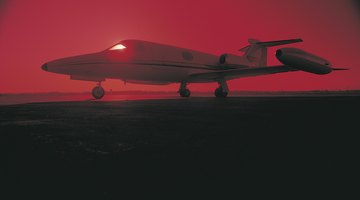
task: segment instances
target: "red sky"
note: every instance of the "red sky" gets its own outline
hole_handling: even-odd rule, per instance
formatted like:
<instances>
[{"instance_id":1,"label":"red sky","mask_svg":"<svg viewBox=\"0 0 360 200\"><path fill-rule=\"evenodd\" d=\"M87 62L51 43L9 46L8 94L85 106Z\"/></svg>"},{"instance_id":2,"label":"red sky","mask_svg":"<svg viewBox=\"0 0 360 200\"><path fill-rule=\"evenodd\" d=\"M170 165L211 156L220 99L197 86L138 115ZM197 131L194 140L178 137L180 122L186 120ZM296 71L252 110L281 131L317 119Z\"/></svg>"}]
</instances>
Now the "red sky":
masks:
<instances>
[{"instance_id":1,"label":"red sky","mask_svg":"<svg viewBox=\"0 0 360 200\"><path fill-rule=\"evenodd\" d=\"M350 71L341 71L322 76L299 72L239 79L228 82L231 90L335 90L360 89L360 11L355 1L337 0L303 0L299 1L283 0L266 0L242 1L238 0L204 1L186 0L176 1L156 0L146 1L126 0L58 1L38 0L8 1L0 0L0 93L37 92L59 91L63 92L90 91L95 83L69 80L67 76L48 73L41 70L40 66L47 61L69 56L100 51L123 39L141 39L194 49L216 54L233 53L240 48L247 45L247 38L253 38L264 40L275 40L301 37L305 42L293 45L328 59L337 67L350 67ZM168 86L124 85L120 80L107 80L103 85L106 89L121 90L153 90L176 91L179 85L173 84ZM213 91L217 84L192 84L188 87L195 91ZM269 49L269 64L280 64L273 55L277 47Z\"/></svg>"}]
</instances>

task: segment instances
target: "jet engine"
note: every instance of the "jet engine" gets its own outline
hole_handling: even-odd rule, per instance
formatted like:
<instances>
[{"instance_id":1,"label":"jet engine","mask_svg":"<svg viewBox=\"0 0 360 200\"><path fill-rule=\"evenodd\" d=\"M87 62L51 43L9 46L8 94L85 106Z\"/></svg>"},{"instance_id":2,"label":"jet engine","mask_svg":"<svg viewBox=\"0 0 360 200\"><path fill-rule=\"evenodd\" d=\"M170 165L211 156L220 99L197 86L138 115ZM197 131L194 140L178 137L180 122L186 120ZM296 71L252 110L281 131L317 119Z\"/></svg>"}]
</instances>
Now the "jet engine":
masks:
<instances>
[{"instance_id":1,"label":"jet engine","mask_svg":"<svg viewBox=\"0 0 360 200\"><path fill-rule=\"evenodd\" d=\"M293 48L281 48L276 51L276 56L279 61L283 64L297 69L300 70L316 74L320 74L321 75L330 73L332 70L330 62L322 58L299 49Z\"/></svg>"}]
</instances>

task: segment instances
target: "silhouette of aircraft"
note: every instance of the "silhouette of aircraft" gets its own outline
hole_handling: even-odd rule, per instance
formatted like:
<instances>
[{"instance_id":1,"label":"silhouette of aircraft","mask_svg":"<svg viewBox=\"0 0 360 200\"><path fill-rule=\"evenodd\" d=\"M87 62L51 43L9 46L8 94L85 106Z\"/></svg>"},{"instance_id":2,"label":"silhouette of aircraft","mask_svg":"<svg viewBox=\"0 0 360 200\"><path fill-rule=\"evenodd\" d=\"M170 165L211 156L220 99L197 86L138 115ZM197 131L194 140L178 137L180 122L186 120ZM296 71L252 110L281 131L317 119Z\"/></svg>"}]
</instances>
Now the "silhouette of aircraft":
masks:
<instances>
[{"instance_id":1,"label":"silhouette of aircraft","mask_svg":"<svg viewBox=\"0 0 360 200\"><path fill-rule=\"evenodd\" d=\"M93 98L100 99L105 95L105 91L101 85L101 82L107 79L119 79L125 82L143 84L160 84L181 83L178 92L181 97L189 97L191 93L187 86L190 83L199 83L216 82L220 85L215 90L215 97L226 97L229 92L227 80L239 78L295 71L303 71L321 75L327 74L335 70L344 70L346 69L333 68L330 62L320 57L296 48L281 48L276 51L276 58L283 64L276 66L267 66L267 48L269 47L299 42L303 39L294 39L262 42L254 39L248 39L249 45L239 50L244 55L224 54L219 56L193 50L173 46L138 40L125 40L118 43L103 51L95 53L58 59L42 65L42 69L46 71L61 74L70 75L70 79L75 80L80 80L97 82L97 86L93 88L92 92Z\"/></svg>"}]
</instances>

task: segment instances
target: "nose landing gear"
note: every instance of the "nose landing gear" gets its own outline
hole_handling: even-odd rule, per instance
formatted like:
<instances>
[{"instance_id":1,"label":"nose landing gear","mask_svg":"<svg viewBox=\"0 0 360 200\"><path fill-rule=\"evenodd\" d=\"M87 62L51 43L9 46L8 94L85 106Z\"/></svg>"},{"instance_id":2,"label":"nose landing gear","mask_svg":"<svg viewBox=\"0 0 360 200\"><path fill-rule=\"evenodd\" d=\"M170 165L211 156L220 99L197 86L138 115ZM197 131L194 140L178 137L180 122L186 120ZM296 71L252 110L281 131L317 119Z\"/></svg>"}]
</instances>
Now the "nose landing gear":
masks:
<instances>
[{"instance_id":1,"label":"nose landing gear","mask_svg":"<svg viewBox=\"0 0 360 200\"><path fill-rule=\"evenodd\" d=\"M93 97L96 99L101 99L105 94L105 92L102 86L101 87L101 82L99 82L98 85L93 88L92 93Z\"/></svg>"}]
</instances>

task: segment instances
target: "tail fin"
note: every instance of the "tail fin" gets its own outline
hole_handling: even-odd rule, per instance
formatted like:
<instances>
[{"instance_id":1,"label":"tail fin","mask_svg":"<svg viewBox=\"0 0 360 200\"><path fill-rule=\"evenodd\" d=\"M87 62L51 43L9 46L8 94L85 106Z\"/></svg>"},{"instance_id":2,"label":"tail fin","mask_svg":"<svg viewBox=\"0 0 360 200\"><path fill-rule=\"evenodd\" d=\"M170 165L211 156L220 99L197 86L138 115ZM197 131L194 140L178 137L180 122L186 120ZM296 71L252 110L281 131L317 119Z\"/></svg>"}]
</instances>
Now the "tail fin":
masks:
<instances>
[{"instance_id":1,"label":"tail fin","mask_svg":"<svg viewBox=\"0 0 360 200\"><path fill-rule=\"evenodd\" d=\"M254 63L254 66L267 66L267 47L282 45L293 43L302 42L303 40L299 38L297 39L282 40L274 41L270 41L262 42L258 40L253 39L249 39L248 42L251 43L247 46L238 50L245 53L244 55L250 62Z\"/></svg>"}]
</instances>

